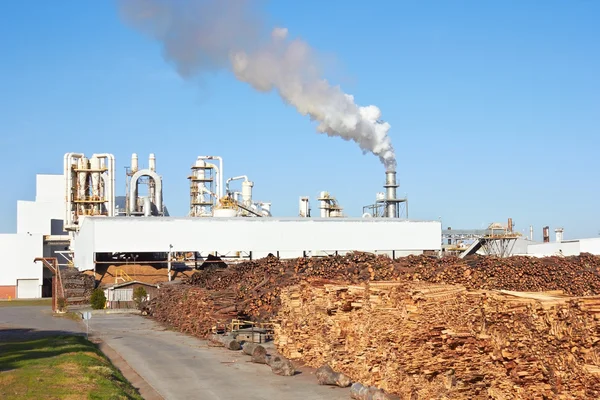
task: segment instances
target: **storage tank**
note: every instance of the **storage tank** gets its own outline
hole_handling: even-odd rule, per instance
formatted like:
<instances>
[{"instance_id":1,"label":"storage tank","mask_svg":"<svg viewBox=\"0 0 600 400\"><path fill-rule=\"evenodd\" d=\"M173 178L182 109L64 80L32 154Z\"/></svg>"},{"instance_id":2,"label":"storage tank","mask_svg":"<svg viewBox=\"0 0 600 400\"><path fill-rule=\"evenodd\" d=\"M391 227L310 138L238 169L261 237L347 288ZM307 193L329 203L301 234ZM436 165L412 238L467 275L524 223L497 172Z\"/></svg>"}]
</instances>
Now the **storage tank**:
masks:
<instances>
[{"instance_id":1,"label":"storage tank","mask_svg":"<svg viewBox=\"0 0 600 400\"><path fill-rule=\"evenodd\" d=\"M237 215L237 210L236 210L232 208L216 208L213 213L213 216L219 218L223 218L236 217Z\"/></svg>"},{"instance_id":2,"label":"storage tank","mask_svg":"<svg viewBox=\"0 0 600 400\"><path fill-rule=\"evenodd\" d=\"M79 171L77 175L78 175L78 199L83 200L86 196L86 187L88 174L84 171ZM84 157L78 159L77 163L77 167L79 170L88 169L88 159Z\"/></svg>"},{"instance_id":3,"label":"storage tank","mask_svg":"<svg viewBox=\"0 0 600 400\"><path fill-rule=\"evenodd\" d=\"M243 204L246 206L250 206L252 203L252 192L253 182L249 181L243 181L242 184L242 196Z\"/></svg>"},{"instance_id":4,"label":"storage tank","mask_svg":"<svg viewBox=\"0 0 600 400\"><path fill-rule=\"evenodd\" d=\"M92 182L92 196L94 200L98 199L100 195L100 158L93 156L90 161L90 169L92 170L91 174Z\"/></svg>"}]
</instances>

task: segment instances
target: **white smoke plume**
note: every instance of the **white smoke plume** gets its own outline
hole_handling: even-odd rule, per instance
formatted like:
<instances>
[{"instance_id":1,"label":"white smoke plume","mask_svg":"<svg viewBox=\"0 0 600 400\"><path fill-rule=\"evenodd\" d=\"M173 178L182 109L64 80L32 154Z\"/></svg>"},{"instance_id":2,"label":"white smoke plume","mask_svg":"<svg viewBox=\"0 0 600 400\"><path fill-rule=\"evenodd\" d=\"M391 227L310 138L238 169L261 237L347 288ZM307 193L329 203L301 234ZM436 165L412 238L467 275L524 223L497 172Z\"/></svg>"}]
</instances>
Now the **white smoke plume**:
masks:
<instances>
[{"instance_id":1,"label":"white smoke plume","mask_svg":"<svg viewBox=\"0 0 600 400\"><path fill-rule=\"evenodd\" d=\"M258 13L257 2L252 0L120 0L120 6L123 17L127 22L151 35L162 43L166 59L174 63L179 74L187 79L207 71L226 68L232 70L236 77L262 92L276 90L285 102L295 107L299 113L319 122L318 132L356 142L364 152L371 152L378 156L388 170L395 170L396 164L394 151L388 132L391 125L380 120L381 114L379 108L373 105L364 107L358 106L351 95L346 94L337 86L332 86L321 76L318 57L307 43L299 39L289 39L287 28L274 28L269 38L263 36L264 25Z\"/></svg>"}]
</instances>

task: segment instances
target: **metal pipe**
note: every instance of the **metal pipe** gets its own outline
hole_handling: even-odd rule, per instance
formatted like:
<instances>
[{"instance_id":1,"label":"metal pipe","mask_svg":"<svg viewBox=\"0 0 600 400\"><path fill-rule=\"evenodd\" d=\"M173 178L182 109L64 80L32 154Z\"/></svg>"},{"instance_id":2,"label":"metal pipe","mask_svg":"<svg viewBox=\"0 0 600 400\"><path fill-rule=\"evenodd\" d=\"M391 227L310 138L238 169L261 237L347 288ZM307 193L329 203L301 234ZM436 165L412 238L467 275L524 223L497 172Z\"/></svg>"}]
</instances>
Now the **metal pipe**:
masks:
<instances>
[{"instance_id":1,"label":"metal pipe","mask_svg":"<svg viewBox=\"0 0 600 400\"><path fill-rule=\"evenodd\" d=\"M386 216L389 218L397 218L397 209L396 194L396 190L399 185L396 184L396 172L391 170L386 171L386 183L384 186L386 189L386 198L387 202L386 209Z\"/></svg>"},{"instance_id":2,"label":"metal pipe","mask_svg":"<svg viewBox=\"0 0 600 400\"><path fill-rule=\"evenodd\" d=\"M530 240L533 241L533 227L534 226L530 225Z\"/></svg>"},{"instance_id":3,"label":"metal pipe","mask_svg":"<svg viewBox=\"0 0 600 400\"><path fill-rule=\"evenodd\" d=\"M72 166L73 160L75 160L84 157L84 154L80 153L75 153L71 152L64 155L64 162L65 188L65 197L66 195L65 203L66 205L65 210L65 214L64 229L67 230L73 229L75 226L73 222L73 216L74 218L72 207L73 207L72 198L72 189L73 185Z\"/></svg>"},{"instance_id":4,"label":"metal pipe","mask_svg":"<svg viewBox=\"0 0 600 400\"><path fill-rule=\"evenodd\" d=\"M146 196L145 198L144 196L144 216L149 217L152 215L152 209L150 196Z\"/></svg>"},{"instance_id":5,"label":"metal pipe","mask_svg":"<svg viewBox=\"0 0 600 400\"><path fill-rule=\"evenodd\" d=\"M162 182L159 175L155 172L150 170L140 170L133 175L131 179L130 188L128 209L130 214L133 214L137 211L135 210L137 201L138 181L143 176L147 176L153 179L155 184L156 189L154 198L154 202L160 214L162 211Z\"/></svg>"},{"instance_id":6,"label":"metal pipe","mask_svg":"<svg viewBox=\"0 0 600 400\"><path fill-rule=\"evenodd\" d=\"M217 175L217 179L215 182L215 191L214 196L217 202L221 196L220 197L220 193L222 193L221 184L219 181L220 173L220 169L214 164L210 163L206 163L206 167L211 167L215 172L216 177Z\"/></svg>"},{"instance_id":7,"label":"metal pipe","mask_svg":"<svg viewBox=\"0 0 600 400\"><path fill-rule=\"evenodd\" d=\"M245 182L248 182L249 180L247 176L245 175L241 176L233 177L227 179L226 184L226 192L229 193L229 183L232 181L244 179Z\"/></svg>"},{"instance_id":8,"label":"metal pipe","mask_svg":"<svg viewBox=\"0 0 600 400\"><path fill-rule=\"evenodd\" d=\"M218 156L199 156L198 159L203 160L217 160L219 161L218 184L219 188L217 192L219 199L223 197L223 161L222 157Z\"/></svg>"},{"instance_id":9,"label":"metal pipe","mask_svg":"<svg viewBox=\"0 0 600 400\"><path fill-rule=\"evenodd\" d=\"M115 182L116 178L115 169L116 168L114 155L106 153L102 153L98 154L94 154L93 156L101 159L103 158L108 160L107 174L107 178L109 182L107 186L106 201L107 199L107 212L109 217L114 216L115 206Z\"/></svg>"}]
</instances>

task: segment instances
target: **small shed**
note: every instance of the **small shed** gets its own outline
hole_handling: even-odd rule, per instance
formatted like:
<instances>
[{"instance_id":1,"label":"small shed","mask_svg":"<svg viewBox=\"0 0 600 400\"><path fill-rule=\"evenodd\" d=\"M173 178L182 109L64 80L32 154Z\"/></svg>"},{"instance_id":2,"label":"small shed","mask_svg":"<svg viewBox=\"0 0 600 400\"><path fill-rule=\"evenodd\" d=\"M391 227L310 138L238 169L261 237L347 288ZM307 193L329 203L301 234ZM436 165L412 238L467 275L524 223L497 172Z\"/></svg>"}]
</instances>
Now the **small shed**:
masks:
<instances>
[{"instance_id":1,"label":"small shed","mask_svg":"<svg viewBox=\"0 0 600 400\"><path fill-rule=\"evenodd\" d=\"M107 301L106 308L113 309L134 309L136 306L133 297L134 290L139 287L143 287L146 291L147 295L146 300L149 300L156 296L158 289L158 285L137 281L130 281L122 283L115 284L106 288L104 291Z\"/></svg>"}]
</instances>

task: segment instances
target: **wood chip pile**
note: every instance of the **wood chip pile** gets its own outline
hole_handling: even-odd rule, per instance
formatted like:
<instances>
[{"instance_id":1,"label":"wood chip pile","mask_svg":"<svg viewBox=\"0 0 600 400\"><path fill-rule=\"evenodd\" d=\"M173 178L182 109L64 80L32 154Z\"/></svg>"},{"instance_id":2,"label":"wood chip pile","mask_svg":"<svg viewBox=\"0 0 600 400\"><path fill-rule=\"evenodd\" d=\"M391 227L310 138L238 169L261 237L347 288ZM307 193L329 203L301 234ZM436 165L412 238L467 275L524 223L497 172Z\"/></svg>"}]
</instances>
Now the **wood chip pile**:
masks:
<instances>
[{"instance_id":1,"label":"wood chip pile","mask_svg":"<svg viewBox=\"0 0 600 400\"><path fill-rule=\"evenodd\" d=\"M440 285L417 282L372 282L362 285L345 285L319 280L282 289L282 303L276 327L276 344L279 352L293 360L299 359L316 368L326 364L357 382L378 387L407 399L541 399L546 398L583 399L600 398L600 351L598 347L600 340L600 297L574 298L556 293L526 293L487 291L470 291L460 285Z\"/></svg>"}]
</instances>

